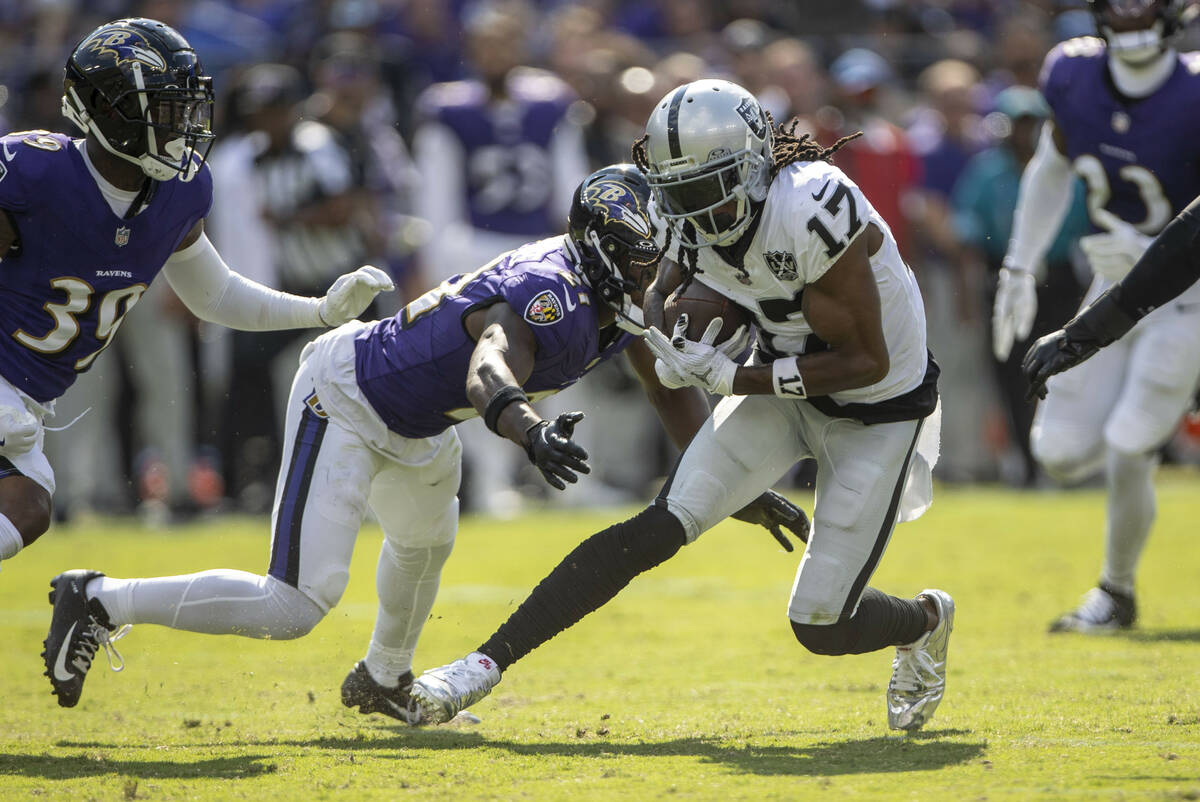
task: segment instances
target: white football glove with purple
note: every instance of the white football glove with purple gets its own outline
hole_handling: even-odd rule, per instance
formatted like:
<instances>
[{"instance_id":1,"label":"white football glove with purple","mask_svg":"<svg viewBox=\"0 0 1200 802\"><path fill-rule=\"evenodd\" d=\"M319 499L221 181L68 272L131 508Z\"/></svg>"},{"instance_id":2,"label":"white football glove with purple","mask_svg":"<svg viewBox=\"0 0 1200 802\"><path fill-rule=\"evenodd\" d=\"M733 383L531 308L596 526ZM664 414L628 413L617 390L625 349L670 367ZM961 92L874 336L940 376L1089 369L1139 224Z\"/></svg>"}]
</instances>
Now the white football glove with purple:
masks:
<instances>
[{"instance_id":1,"label":"white football glove with purple","mask_svg":"<svg viewBox=\"0 0 1200 802\"><path fill-rule=\"evenodd\" d=\"M685 386L696 386L716 395L733 395L733 384L738 365L732 357L742 354L748 342L748 329L743 325L728 339L719 345L713 345L724 323L720 316L711 321L699 341L687 340L688 314L679 314L670 340L654 326L644 332L643 337L647 345L656 356L655 370L663 386L673 389Z\"/></svg>"},{"instance_id":2,"label":"white football glove with purple","mask_svg":"<svg viewBox=\"0 0 1200 802\"><path fill-rule=\"evenodd\" d=\"M382 269L369 265L365 265L352 272L338 276L318 305L318 314L322 322L328 327L336 327L355 319L367 308L378 293L394 290L394 284L389 276Z\"/></svg>"},{"instance_id":3,"label":"white football glove with purple","mask_svg":"<svg viewBox=\"0 0 1200 802\"><path fill-rule=\"evenodd\" d=\"M1114 282L1119 281L1126 276L1153 242L1153 238L1139 232L1131 225L1122 222L1113 224L1110 231L1084 236L1079 239L1079 245L1095 274Z\"/></svg>"}]
</instances>

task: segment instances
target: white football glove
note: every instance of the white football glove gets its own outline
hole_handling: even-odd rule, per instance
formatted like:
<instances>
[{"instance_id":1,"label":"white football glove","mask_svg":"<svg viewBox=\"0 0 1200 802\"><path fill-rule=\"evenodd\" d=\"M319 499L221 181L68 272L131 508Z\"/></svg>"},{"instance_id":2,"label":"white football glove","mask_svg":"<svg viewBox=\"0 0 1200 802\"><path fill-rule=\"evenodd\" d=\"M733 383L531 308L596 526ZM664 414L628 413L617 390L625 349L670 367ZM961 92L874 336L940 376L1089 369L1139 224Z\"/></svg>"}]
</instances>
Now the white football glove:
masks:
<instances>
[{"instance_id":1,"label":"white football glove","mask_svg":"<svg viewBox=\"0 0 1200 802\"><path fill-rule=\"evenodd\" d=\"M390 277L383 271L371 265L365 265L350 273L341 275L336 279L320 302L318 312L320 319L326 326L333 327L339 326L354 319L366 309L378 293L394 290L394 285Z\"/></svg>"},{"instance_id":2,"label":"white football glove","mask_svg":"<svg viewBox=\"0 0 1200 802\"><path fill-rule=\"evenodd\" d=\"M40 427L37 418L22 407L0 406L0 454L11 457L26 453L36 445Z\"/></svg>"},{"instance_id":3,"label":"white football glove","mask_svg":"<svg viewBox=\"0 0 1200 802\"><path fill-rule=\"evenodd\" d=\"M1036 281L1032 273L1026 270L1005 267L1000 270L992 321L994 355L1000 362L1007 361L1015 340L1026 340L1032 329L1037 310Z\"/></svg>"},{"instance_id":4,"label":"white football glove","mask_svg":"<svg viewBox=\"0 0 1200 802\"><path fill-rule=\"evenodd\" d=\"M723 325L723 321L719 316L711 321L699 341L687 340L685 334L688 324L688 315L680 314L676 322L670 340L656 328L652 327L644 332L643 338L656 357L655 369L661 383L666 387L674 389L685 386L697 386L713 394L725 396L733 394L733 384L738 365L722 350L713 344ZM738 331L724 346L737 339L743 340L739 353L745 346L745 332Z\"/></svg>"},{"instance_id":5,"label":"white football glove","mask_svg":"<svg viewBox=\"0 0 1200 802\"><path fill-rule=\"evenodd\" d=\"M1079 244L1095 274L1114 282L1118 281L1128 274L1153 241L1152 237L1140 233L1132 225L1120 224L1106 232L1080 237Z\"/></svg>"}]
</instances>

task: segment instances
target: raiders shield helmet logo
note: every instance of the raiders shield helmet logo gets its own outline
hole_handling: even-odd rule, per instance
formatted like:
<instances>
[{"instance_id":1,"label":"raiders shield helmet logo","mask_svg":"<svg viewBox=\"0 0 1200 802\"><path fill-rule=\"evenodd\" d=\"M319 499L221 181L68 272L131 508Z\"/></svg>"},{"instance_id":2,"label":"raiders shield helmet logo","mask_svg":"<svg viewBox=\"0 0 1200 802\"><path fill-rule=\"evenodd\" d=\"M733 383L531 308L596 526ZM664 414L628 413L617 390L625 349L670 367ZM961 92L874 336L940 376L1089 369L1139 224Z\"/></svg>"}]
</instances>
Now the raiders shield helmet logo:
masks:
<instances>
[{"instance_id":1,"label":"raiders shield helmet logo","mask_svg":"<svg viewBox=\"0 0 1200 802\"><path fill-rule=\"evenodd\" d=\"M760 139L765 137L767 130L766 122L759 108L748 98L744 98L739 104L735 110L743 119L753 134Z\"/></svg>"},{"instance_id":2,"label":"raiders shield helmet logo","mask_svg":"<svg viewBox=\"0 0 1200 802\"><path fill-rule=\"evenodd\" d=\"M534 297L528 304L524 314L525 319L534 325L551 325L563 319L563 307L554 293L550 290L546 290Z\"/></svg>"},{"instance_id":3,"label":"raiders shield helmet logo","mask_svg":"<svg viewBox=\"0 0 1200 802\"><path fill-rule=\"evenodd\" d=\"M798 267L794 256L791 252L775 251L764 252L764 258L769 269L776 278L782 281L795 281L798 277Z\"/></svg>"}]
</instances>

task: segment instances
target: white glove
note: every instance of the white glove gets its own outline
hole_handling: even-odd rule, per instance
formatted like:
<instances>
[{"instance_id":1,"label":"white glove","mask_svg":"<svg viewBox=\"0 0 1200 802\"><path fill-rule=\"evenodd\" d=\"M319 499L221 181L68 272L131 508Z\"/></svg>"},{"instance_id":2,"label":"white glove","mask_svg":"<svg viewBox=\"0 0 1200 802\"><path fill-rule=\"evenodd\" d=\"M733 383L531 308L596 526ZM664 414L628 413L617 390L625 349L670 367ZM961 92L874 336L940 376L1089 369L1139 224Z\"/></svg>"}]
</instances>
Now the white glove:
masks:
<instances>
[{"instance_id":1,"label":"white glove","mask_svg":"<svg viewBox=\"0 0 1200 802\"><path fill-rule=\"evenodd\" d=\"M670 340L658 329L652 327L644 332L643 337L648 346L657 358L655 366L656 373L664 386L672 389L684 386L697 386L717 395L733 395L733 384L738 364L713 344L723 325L721 317L713 318L699 341L687 340L685 334L688 323L688 316L682 313L677 320Z\"/></svg>"},{"instance_id":2,"label":"white glove","mask_svg":"<svg viewBox=\"0 0 1200 802\"><path fill-rule=\"evenodd\" d=\"M1028 270L1004 267L1000 272L992 320L994 355L1000 362L1007 361L1015 340L1025 340L1031 332L1037 309L1036 280Z\"/></svg>"},{"instance_id":3,"label":"white glove","mask_svg":"<svg viewBox=\"0 0 1200 802\"><path fill-rule=\"evenodd\" d=\"M1153 241L1152 237L1140 233L1134 227L1127 224L1120 224L1109 231L1081 237L1079 243L1094 273L1111 281L1118 281L1127 275Z\"/></svg>"},{"instance_id":4,"label":"white glove","mask_svg":"<svg viewBox=\"0 0 1200 802\"><path fill-rule=\"evenodd\" d=\"M11 457L26 453L36 445L40 427L37 418L22 407L0 406L0 454Z\"/></svg>"},{"instance_id":5,"label":"white glove","mask_svg":"<svg viewBox=\"0 0 1200 802\"><path fill-rule=\"evenodd\" d=\"M374 266L366 265L350 273L339 276L330 287L326 295L321 299L318 309L318 314L321 320L326 326L333 327L339 326L354 319L366 309L378 293L395 289L391 279L385 272Z\"/></svg>"}]
</instances>

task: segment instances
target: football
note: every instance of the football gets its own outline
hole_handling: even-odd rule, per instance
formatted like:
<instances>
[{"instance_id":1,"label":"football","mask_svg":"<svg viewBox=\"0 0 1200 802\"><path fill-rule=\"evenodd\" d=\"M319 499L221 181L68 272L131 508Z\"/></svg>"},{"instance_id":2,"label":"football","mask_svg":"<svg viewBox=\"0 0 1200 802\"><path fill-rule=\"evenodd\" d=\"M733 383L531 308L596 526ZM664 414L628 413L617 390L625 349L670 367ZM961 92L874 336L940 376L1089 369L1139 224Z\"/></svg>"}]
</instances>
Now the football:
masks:
<instances>
[{"instance_id":1,"label":"football","mask_svg":"<svg viewBox=\"0 0 1200 802\"><path fill-rule=\"evenodd\" d=\"M716 340L717 344L725 342L743 325L750 326L753 322L751 315L732 301L698 281L692 281L681 295L677 290L668 298L664 306L667 329L665 333L669 336L680 313L687 313L689 317L687 337L692 340L699 340L713 319L721 316L724 325Z\"/></svg>"}]
</instances>

